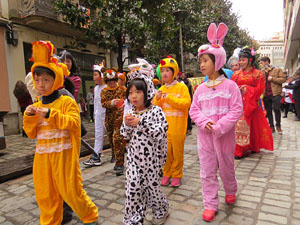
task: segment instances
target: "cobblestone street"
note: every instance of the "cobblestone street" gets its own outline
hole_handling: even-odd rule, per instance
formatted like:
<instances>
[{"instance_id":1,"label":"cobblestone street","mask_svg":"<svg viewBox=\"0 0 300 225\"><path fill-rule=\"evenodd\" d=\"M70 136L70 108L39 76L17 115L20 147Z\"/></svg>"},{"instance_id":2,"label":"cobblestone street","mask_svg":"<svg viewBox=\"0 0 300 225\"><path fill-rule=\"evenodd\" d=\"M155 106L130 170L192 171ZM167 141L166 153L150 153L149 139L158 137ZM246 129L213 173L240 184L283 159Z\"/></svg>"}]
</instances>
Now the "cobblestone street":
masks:
<instances>
[{"instance_id":1,"label":"cobblestone street","mask_svg":"<svg viewBox=\"0 0 300 225\"><path fill-rule=\"evenodd\" d=\"M274 134L274 152L264 151L258 154L252 154L241 160L235 161L238 184L237 203L233 206L226 205L224 198L225 194L222 187L219 192L220 203L216 220L210 224L228 225L232 224L243 225L266 225L283 224L300 225L300 122L293 121L293 115L289 114L290 119L282 119L283 135ZM201 191L201 183L199 175L200 168L197 151L196 134L196 127L193 127L193 134L187 137L185 145L184 176L180 188L162 187L171 205L171 212L165 225L188 225L207 224L201 219L203 207ZM124 213L125 176L117 177L113 171L113 166L110 162L111 150L104 150L102 159L103 163L100 167L85 168L81 163L84 188L99 208L100 224L106 225L121 224ZM39 224L39 209L36 204L32 179L32 175L28 175L0 184L0 225L20 224L22 225ZM15 153L27 151L32 151L32 140L30 145L19 145L19 149L15 149ZM11 158L3 160L0 154L0 164L6 163L7 167L20 162ZM150 209L144 224L149 225L152 218ZM82 224L74 213L73 220L69 224ZM88 156L80 158L81 162ZM93 126L89 126L91 130Z\"/></svg>"}]
</instances>

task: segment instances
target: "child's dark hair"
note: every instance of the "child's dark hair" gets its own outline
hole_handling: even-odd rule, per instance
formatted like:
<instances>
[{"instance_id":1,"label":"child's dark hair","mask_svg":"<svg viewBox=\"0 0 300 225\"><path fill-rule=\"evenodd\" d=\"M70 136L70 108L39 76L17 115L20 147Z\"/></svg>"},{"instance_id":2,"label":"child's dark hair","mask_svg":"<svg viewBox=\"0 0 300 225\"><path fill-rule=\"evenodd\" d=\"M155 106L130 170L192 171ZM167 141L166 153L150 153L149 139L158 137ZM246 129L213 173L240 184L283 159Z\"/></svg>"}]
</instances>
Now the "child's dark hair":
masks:
<instances>
[{"instance_id":1,"label":"child's dark hair","mask_svg":"<svg viewBox=\"0 0 300 225\"><path fill-rule=\"evenodd\" d=\"M129 92L132 86L135 86L137 90L142 90L144 94L144 103L146 108L148 108L151 104L152 99L147 99L147 93L148 89L146 84L144 80L139 78L136 78L132 80L128 83L128 86L126 92L126 97L129 101Z\"/></svg>"},{"instance_id":2,"label":"child's dark hair","mask_svg":"<svg viewBox=\"0 0 300 225\"><path fill-rule=\"evenodd\" d=\"M72 66L70 70L71 75L76 76L80 76L79 69L74 58L71 53L65 50L61 52L60 51L59 55L63 63L66 59L66 58L70 59L72 62Z\"/></svg>"},{"instance_id":3,"label":"child's dark hair","mask_svg":"<svg viewBox=\"0 0 300 225\"><path fill-rule=\"evenodd\" d=\"M20 99L26 97L29 93L29 92L25 83L24 82L19 80L19 81L16 82L15 87L13 93L17 99Z\"/></svg>"},{"instance_id":4,"label":"child's dark hair","mask_svg":"<svg viewBox=\"0 0 300 225\"><path fill-rule=\"evenodd\" d=\"M220 71L218 71L220 75L224 75L227 79L228 78L226 74L222 68L220 69L218 70ZM215 56L212 54L207 54L213 62L215 65Z\"/></svg>"},{"instance_id":5,"label":"child's dark hair","mask_svg":"<svg viewBox=\"0 0 300 225\"><path fill-rule=\"evenodd\" d=\"M265 56L266 57L263 57L259 60L262 61L270 63L271 62L269 57Z\"/></svg>"},{"instance_id":6,"label":"child's dark hair","mask_svg":"<svg viewBox=\"0 0 300 225\"><path fill-rule=\"evenodd\" d=\"M35 68L33 72L33 76L34 75L40 76L42 73L46 73L51 76L55 79L55 73L51 70L45 67L41 67L39 66Z\"/></svg>"}]
</instances>

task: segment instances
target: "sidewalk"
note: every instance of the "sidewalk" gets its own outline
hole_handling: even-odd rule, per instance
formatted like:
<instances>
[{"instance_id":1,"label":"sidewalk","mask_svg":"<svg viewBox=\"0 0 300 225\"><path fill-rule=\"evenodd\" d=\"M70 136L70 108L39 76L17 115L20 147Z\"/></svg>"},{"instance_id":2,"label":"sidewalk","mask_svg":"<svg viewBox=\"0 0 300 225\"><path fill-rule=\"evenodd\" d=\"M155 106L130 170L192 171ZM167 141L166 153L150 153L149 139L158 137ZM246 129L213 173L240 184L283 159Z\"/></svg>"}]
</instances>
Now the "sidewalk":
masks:
<instances>
[{"instance_id":1,"label":"sidewalk","mask_svg":"<svg viewBox=\"0 0 300 225\"><path fill-rule=\"evenodd\" d=\"M193 135L187 137L185 145L184 176L180 188L162 187L171 207L171 213L165 225L194 225L207 224L214 225L218 224L225 225L276 225L280 224L299 225L300 221L300 123L289 119L282 119L283 135L274 134L274 152L264 151L258 154L252 154L248 157L235 162L238 184L237 203L233 206L226 205L224 199L225 194L222 188L219 192L219 210L215 221L211 223L204 223L201 218L203 207L201 191L201 183L199 175L200 168L197 151L196 136L196 128L193 129ZM125 176L117 177L113 171L113 166L110 162L110 152L106 151L103 155L103 165L99 167L85 168L81 163L84 188L99 208L100 224L107 225L122 224L122 219L124 215L125 187ZM36 204L31 174L17 179L0 184L0 225L18 224L23 225L39 224L39 209ZM72 221L68 225L82 224L75 214ZM152 217L150 209L144 224L150 225ZM88 157L82 157L81 162Z\"/></svg>"}]
</instances>

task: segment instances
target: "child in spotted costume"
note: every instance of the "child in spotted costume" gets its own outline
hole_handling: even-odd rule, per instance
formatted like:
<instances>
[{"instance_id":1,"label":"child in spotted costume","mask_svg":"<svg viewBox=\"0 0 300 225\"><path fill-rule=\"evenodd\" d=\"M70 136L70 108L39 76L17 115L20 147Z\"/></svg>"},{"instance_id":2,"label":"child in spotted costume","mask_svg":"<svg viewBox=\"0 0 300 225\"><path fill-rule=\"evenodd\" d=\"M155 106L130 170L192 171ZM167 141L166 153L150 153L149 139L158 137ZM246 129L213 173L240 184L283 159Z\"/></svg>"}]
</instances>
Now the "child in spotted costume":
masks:
<instances>
[{"instance_id":1,"label":"child in spotted costume","mask_svg":"<svg viewBox=\"0 0 300 225\"><path fill-rule=\"evenodd\" d=\"M104 79L107 86L102 90L101 95L101 101L102 107L106 108L105 125L110 144L113 151L113 155L115 159L115 165L114 169L117 176L123 175L124 165L124 157L125 149L124 151L125 144L124 140L120 133L120 128L122 124L123 118L124 105L124 101L126 94L126 88L118 85L117 80L118 82L117 71L110 69L106 69L103 74L104 74Z\"/></svg>"},{"instance_id":2,"label":"child in spotted costume","mask_svg":"<svg viewBox=\"0 0 300 225\"><path fill-rule=\"evenodd\" d=\"M147 61L139 59L139 63L129 66L130 71L128 77L130 81L127 89L126 96L129 99L133 106L125 116L121 129L121 134L129 141L127 159L125 216L123 220L124 224L136 225L143 224L147 206L151 207L153 214L152 224L163 224L167 218L168 214L169 206L167 199L161 190L159 174L165 162L167 149L166 134L168 128L168 124L161 108L150 103L155 95L155 89L152 81L154 73L152 67Z\"/></svg>"}]
</instances>

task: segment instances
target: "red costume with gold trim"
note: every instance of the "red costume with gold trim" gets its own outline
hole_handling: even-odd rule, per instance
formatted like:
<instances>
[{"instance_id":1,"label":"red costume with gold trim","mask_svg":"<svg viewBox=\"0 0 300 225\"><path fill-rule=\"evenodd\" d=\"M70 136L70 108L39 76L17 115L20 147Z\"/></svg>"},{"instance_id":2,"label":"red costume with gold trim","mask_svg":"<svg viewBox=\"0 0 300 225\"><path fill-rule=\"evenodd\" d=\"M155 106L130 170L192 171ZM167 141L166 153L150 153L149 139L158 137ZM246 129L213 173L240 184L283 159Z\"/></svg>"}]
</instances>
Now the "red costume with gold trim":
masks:
<instances>
[{"instance_id":1,"label":"red costume with gold trim","mask_svg":"<svg viewBox=\"0 0 300 225\"><path fill-rule=\"evenodd\" d=\"M265 79L264 75L262 71L258 70L253 67L251 71L245 73L243 70L237 71L232 75L231 80L235 81L240 88L244 84L246 87L246 93L242 96L244 107L243 115L238 122L236 126L236 146L234 154L236 156L241 157L249 150L256 152L260 152L260 149L263 148L267 150L273 151L273 140L272 133L267 120L260 106L259 101L260 96L263 94L265 87Z\"/></svg>"}]
</instances>

